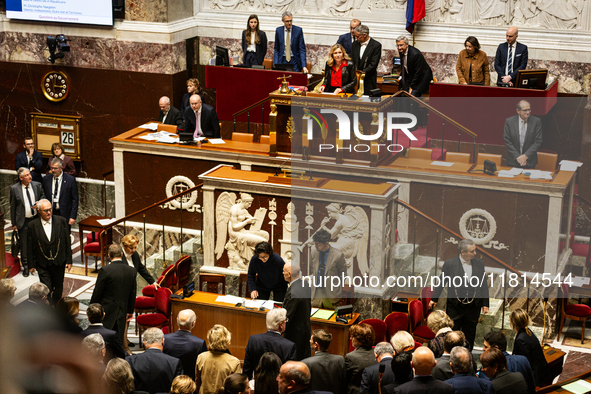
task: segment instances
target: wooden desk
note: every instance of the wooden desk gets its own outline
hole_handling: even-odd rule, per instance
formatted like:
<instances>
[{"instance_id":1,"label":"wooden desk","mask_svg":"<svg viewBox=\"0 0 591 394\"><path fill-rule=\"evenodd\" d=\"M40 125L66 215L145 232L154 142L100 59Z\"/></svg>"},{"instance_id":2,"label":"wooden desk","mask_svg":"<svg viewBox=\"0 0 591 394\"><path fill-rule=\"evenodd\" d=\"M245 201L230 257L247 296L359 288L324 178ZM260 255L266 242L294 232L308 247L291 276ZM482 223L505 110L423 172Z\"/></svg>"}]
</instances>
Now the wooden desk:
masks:
<instances>
[{"instance_id":1,"label":"wooden desk","mask_svg":"<svg viewBox=\"0 0 591 394\"><path fill-rule=\"evenodd\" d=\"M207 337L208 330L215 324L220 324L226 327L232 335L232 339L229 349L232 354L240 360L244 359L245 349L250 335L266 332L265 312L238 307L228 304L215 302L219 294L200 292L195 292L191 297L183 299L172 299L172 311L173 331L178 330L177 316L180 311L186 309L192 309L197 315L197 325L192 329L193 334L203 339ZM328 330L333 337L329 351L334 354L344 355L349 352L349 327L358 320L360 314L355 314L347 325L335 322L335 314L329 320L311 319L311 330L322 328Z\"/></svg>"},{"instance_id":2,"label":"wooden desk","mask_svg":"<svg viewBox=\"0 0 591 394\"><path fill-rule=\"evenodd\" d=\"M422 169L432 172L430 171L439 172L437 171L446 172L451 172L466 173L474 167L474 164L470 163L453 163L453 165L449 167L442 166L432 165L433 160L421 159L413 158L399 157L391 164L387 167L394 167L415 168Z\"/></svg>"},{"instance_id":3,"label":"wooden desk","mask_svg":"<svg viewBox=\"0 0 591 394\"><path fill-rule=\"evenodd\" d=\"M391 300L391 312L399 312L408 313L408 307L411 302L415 300L419 300L420 296L419 294L408 292L402 291L398 291ZM395 300L396 297L401 298L406 298L408 301L403 301Z\"/></svg>"},{"instance_id":4,"label":"wooden desk","mask_svg":"<svg viewBox=\"0 0 591 394\"><path fill-rule=\"evenodd\" d=\"M552 393L571 394L570 391L565 390L563 387L564 386L574 382L580 379L582 379L588 382L591 382L591 369L575 377L570 379L553 385L547 386L541 389L536 391L536 394L548 394Z\"/></svg>"},{"instance_id":5,"label":"wooden desk","mask_svg":"<svg viewBox=\"0 0 591 394\"><path fill-rule=\"evenodd\" d=\"M83 231L100 232L104 227L97 220L108 219L107 217L94 215L86 218L79 222L78 221L80 242L81 261L84 262L84 238ZM101 263L104 268L106 258L104 245L102 244L103 240L99 236L99 242L101 254Z\"/></svg>"},{"instance_id":6,"label":"wooden desk","mask_svg":"<svg viewBox=\"0 0 591 394\"><path fill-rule=\"evenodd\" d=\"M544 350L544 355L548 364L550 374L552 379L559 375L563 371L564 358L567 353L555 348L549 347ZM552 352L552 354L548 353Z\"/></svg>"}]
</instances>

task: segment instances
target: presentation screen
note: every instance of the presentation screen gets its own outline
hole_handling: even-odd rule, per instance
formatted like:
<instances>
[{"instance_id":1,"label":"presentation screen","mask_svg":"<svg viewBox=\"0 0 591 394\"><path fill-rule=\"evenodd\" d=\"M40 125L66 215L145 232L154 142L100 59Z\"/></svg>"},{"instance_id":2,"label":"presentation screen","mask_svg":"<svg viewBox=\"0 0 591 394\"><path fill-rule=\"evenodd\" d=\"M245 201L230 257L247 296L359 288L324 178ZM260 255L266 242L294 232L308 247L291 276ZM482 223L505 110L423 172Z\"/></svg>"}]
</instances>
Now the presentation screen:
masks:
<instances>
[{"instance_id":1,"label":"presentation screen","mask_svg":"<svg viewBox=\"0 0 591 394\"><path fill-rule=\"evenodd\" d=\"M87 24L113 26L113 11L112 0L6 0L6 16L10 19L16 19L55 22Z\"/></svg>"}]
</instances>

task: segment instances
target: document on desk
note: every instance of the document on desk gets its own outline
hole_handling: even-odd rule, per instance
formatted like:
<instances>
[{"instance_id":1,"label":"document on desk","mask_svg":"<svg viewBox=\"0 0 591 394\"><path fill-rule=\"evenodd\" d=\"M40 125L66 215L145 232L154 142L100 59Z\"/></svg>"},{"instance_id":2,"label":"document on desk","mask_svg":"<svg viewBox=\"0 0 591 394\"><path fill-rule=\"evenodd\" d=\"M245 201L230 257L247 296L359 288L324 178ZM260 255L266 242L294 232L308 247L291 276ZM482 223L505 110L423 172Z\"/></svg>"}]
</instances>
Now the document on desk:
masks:
<instances>
[{"instance_id":1,"label":"document on desk","mask_svg":"<svg viewBox=\"0 0 591 394\"><path fill-rule=\"evenodd\" d=\"M515 168L515 167L508 170L501 170L511 174L514 175L519 175L523 173L524 171L524 170L520 168Z\"/></svg>"},{"instance_id":2,"label":"document on desk","mask_svg":"<svg viewBox=\"0 0 591 394\"><path fill-rule=\"evenodd\" d=\"M147 129L151 130L156 131L158 126L158 123L154 123L153 122L145 124L144 124L138 127L140 128Z\"/></svg>"},{"instance_id":3,"label":"document on desk","mask_svg":"<svg viewBox=\"0 0 591 394\"><path fill-rule=\"evenodd\" d=\"M454 163L452 162L438 161L434 161L429 164L439 166L445 167L449 167L453 166Z\"/></svg>"},{"instance_id":4,"label":"document on desk","mask_svg":"<svg viewBox=\"0 0 591 394\"><path fill-rule=\"evenodd\" d=\"M245 299L245 303L244 306L248 308L255 308L257 309L264 305L268 300L264 300L256 299L253 300L249 299Z\"/></svg>"},{"instance_id":5,"label":"document on desk","mask_svg":"<svg viewBox=\"0 0 591 394\"><path fill-rule=\"evenodd\" d=\"M225 140L224 142L223 139L219 138L215 138L211 139L212 138L208 139L208 142L215 145L216 144L225 144Z\"/></svg>"},{"instance_id":6,"label":"document on desk","mask_svg":"<svg viewBox=\"0 0 591 394\"><path fill-rule=\"evenodd\" d=\"M561 165L560 170L563 171L576 171L578 167L580 167L583 163L575 161L566 160L562 160L559 164Z\"/></svg>"},{"instance_id":7,"label":"document on desk","mask_svg":"<svg viewBox=\"0 0 591 394\"><path fill-rule=\"evenodd\" d=\"M274 306L275 302L272 300L266 300L262 305L263 308L270 310L274 308Z\"/></svg>"},{"instance_id":8,"label":"document on desk","mask_svg":"<svg viewBox=\"0 0 591 394\"><path fill-rule=\"evenodd\" d=\"M318 308L311 308L311 312L310 316L312 316L320 309Z\"/></svg>"},{"instance_id":9,"label":"document on desk","mask_svg":"<svg viewBox=\"0 0 591 394\"><path fill-rule=\"evenodd\" d=\"M588 392L591 391L591 383L588 382L584 380L580 379L572 383L562 386L562 388L576 394L583 394Z\"/></svg>"},{"instance_id":10,"label":"document on desk","mask_svg":"<svg viewBox=\"0 0 591 394\"><path fill-rule=\"evenodd\" d=\"M101 219L96 221L102 226L104 226L116 221L118 219L114 218L110 218L112 219L106 218L108 219Z\"/></svg>"},{"instance_id":11,"label":"document on desk","mask_svg":"<svg viewBox=\"0 0 591 394\"><path fill-rule=\"evenodd\" d=\"M240 297L229 295L222 295L224 296L219 296L216 298L216 302L227 303L235 305L236 304L245 302L245 299Z\"/></svg>"},{"instance_id":12,"label":"document on desk","mask_svg":"<svg viewBox=\"0 0 591 394\"><path fill-rule=\"evenodd\" d=\"M319 319L328 320L335 314L334 310L332 310L318 309L314 314L312 317Z\"/></svg>"},{"instance_id":13,"label":"document on desk","mask_svg":"<svg viewBox=\"0 0 591 394\"><path fill-rule=\"evenodd\" d=\"M548 171L534 170L527 170L530 174L530 179L540 179L551 180L552 178L552 172Z\"/></svg>"},{"instance_id":14,"label":"document on desk","mask_svg":"<svg viewBox=\"0 0 591 394\"><path fill-rule=\"evenodd\" d=\"M585 285L589 285L590 284L590 280L591 278L587 277L584 277L576 276L572 278L572 286L577 287L581 287Z\"/></svg>"},{"instance_id":15,"label":"document on desk","mask_svg":"<svg viewBox=\"0 0 591 394\"><path fill-rule=\"evenodd\" d=\"M501 170L496 174L501 178L514 178L514 175L509 171L511 170Z\"/></svg>"}]
</instances>

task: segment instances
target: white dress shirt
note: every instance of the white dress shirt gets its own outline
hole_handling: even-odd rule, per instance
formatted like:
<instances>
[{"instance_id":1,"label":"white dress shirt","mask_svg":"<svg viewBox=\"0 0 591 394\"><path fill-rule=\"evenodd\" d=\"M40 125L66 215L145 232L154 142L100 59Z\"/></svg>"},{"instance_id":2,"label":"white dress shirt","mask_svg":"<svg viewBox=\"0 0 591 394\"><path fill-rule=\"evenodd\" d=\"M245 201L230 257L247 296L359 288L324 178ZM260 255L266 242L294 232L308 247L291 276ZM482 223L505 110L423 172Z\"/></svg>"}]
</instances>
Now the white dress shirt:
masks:
<instances>
[{"instance_id":1,"label":"white dress shirt","mask_svg":"<svg viewBox=\"0 0 591 394\"><path fill-rule=\"evenodd\" d=\"M367 46L371 39L371 36L368 40L363 43L360 43L360 60L363 57L365 50L367 47Z\"/></svg>"},{"instance_id":2,"label":"white dress shirt","mask_svg":"<svg viewBox=\"0 0 591 394\"><path fill-rule=\"evenodd\" d=\"M34 193L32 189L32 185L30 182L28 186L28 192L25 185L21 183L23 197L23 201L25 208L25 217L28 218L32 218L36 213L36 211L30 207L29 203L29 199L27 197L27 191L31 198L31 201L34 205L36 200L35 197Z\"/></svg>"},{"instance_id":3,"label":"white dress shirt","mask_svg":"<svg viewBox=\"0 0 591 394\"><path fill-rule=\"evenodd\" d=\"M41 221L43 228L48 240L51 241L52 229L52 218L50 218L49 221L41 220Z\"/></svg>"},{"instance_id":4,"label":"white dress shirt","mask_svg":"<svg viewBox=\"0 0 591 394\"><path fill-rule=\"evenodd\" d=\"M58 181L58 186L56 199L55 204L55 209L60 209L59 204L59 197L61 192L61 188L63 176L63 171L57 179ZM52 192L51 199L53 203L54 201L54 195L56 195L55 187L55 183L56 179L55 177L51 180L52 184Z\"/></svg>"}]
</instances>

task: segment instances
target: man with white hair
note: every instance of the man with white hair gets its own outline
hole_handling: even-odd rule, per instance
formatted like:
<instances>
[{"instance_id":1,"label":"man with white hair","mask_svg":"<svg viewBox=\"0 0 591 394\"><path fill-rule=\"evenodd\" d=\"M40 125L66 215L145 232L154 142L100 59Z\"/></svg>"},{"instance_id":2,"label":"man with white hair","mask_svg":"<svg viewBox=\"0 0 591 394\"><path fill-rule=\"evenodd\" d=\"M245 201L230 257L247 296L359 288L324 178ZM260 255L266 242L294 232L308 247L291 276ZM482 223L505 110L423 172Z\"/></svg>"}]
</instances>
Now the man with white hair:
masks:
<instances>
[{"instance_id":1,"label":"man with white hair","mask_svg":"<svg viewBox=\"0 0 591 394\"><path fill-rule=\"evenodd\" d=\"M175 125L180 128L183 128L183 116L180 110L171 105L170 97L164 96L159 99L159 105L160 109L159 114L157 121L163 124L171 125Z\"/></svg>"},{"instance_id":2,"label":"man with white hair","mask_svg":"<svg viewBox=\"0 0 591 394\"><path fill-rule=\"evenodd\" d=\"M445 381L453 386L456 394L490 394L495 392L492 384L489 380L476 377L471 371L472 369L472 355L464 346L456 346L451 350L450 357L450 363L451 369L454 374L453 377Z\"/></svg>"},{"instance_id":3,"label":"man with white hair","mask_svg":"<svg viewBox=\"0 0 591 394\"><path fill-rule=\"evenodd\" d=\"M177 322L179 329L174 333L166 334L163 351L164 353L177 358L181 361L185 374L195 381L195 369L197 357L202 353L208 351L207 346L205 341L191 333L196 323L197 317L194 311L190 309L186 309L179 312L177 318Z\"/></svg>"},{"instance_id":4,"label":"man with white hair","mask_svg":"<svg viewBox=\"0 0 591 394\"><path fill-rule=\"evenodd\" d=\"M132 370L134 377L136 391L146 391L152 394L159 392L168 392L175 377L183 374L181 360L163 353L164 340L164 336L161 329L153 327L146 330L143 334L143 343L146 351L142 353L129 356L125 358Z\"/></svg>"},{"instance_id":5,"label":"man with white hair","mask_svg":"<svg viewBox=\"0 0 591 394\"><path fill-rule=\"evenodd\" d=\"M250 336L246 347L244 360L243 373L252 379L253 372L258 364L261 357L265 352L272 352L278 355L282 363L284 363L289 360L295 360L296 356L296 345L291 341L281 336L285 329L287 321L287 309L279 308L268 311L266 317L267 332Z\"/></svg>"},{"instance_id":6,"label":"man with white hair","mask_svg":"<svg viewBox=\"0 0 591 394\"><path fill-rule=\"evenodd\" d=\"M386 385L394 382L394 374L391 367L391 363L394 355L394 350L391 344L387 342L379 342L374 348L374 353L377 363L373 365L365 367L362 376L359 394L377 394L382 391L379 388L379 371L381 366L383 365L384 370L381 383L382 389Z\"/></svg>"},{"instance_id":7,"label":"man with white hair","mask_svg":"<svg viewBox=\"0 0 591 394\"><path fill-rule=\"evenodd\" d=\"M106 348L104 340L100 334L96 333L86 336L82 341L82 346L89 355L90 355L91 359L97 363L101 364L102 371L103 373L106 366L104 363L104 358L106 354Z\"/></svg>"}]
</instances>

